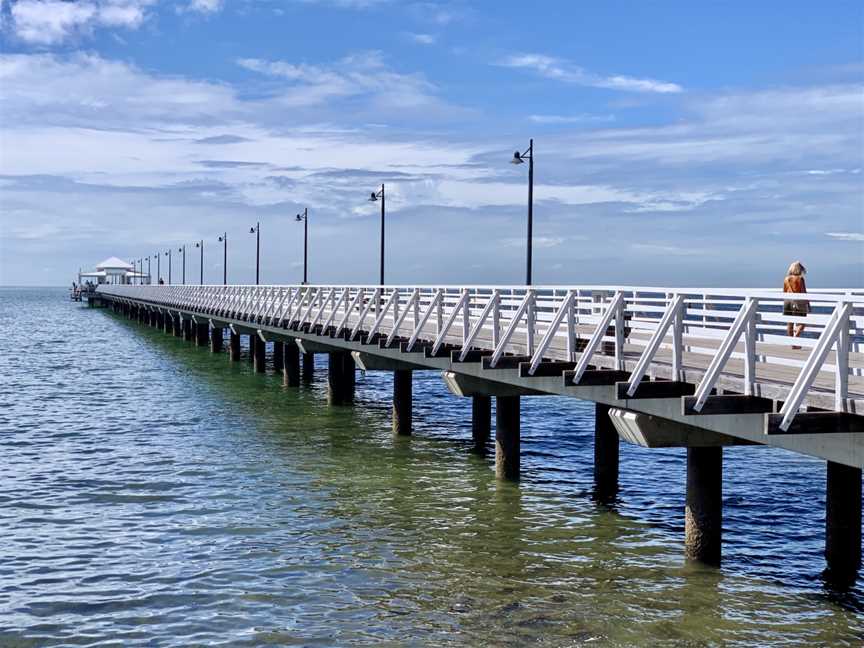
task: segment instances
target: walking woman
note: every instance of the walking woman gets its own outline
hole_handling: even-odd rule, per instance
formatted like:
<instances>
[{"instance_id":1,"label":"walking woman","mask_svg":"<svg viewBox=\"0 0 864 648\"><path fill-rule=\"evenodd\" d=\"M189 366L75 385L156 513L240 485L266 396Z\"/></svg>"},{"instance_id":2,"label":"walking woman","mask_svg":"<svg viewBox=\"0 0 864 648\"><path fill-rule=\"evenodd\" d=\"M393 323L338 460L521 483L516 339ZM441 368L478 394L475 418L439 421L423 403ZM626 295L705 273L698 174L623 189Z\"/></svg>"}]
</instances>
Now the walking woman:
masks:
<instances>
[{"instance_id":1,"label":"walking woman","mask_svg":"<svg viewBox=\"0 0 864 648\"><path fill-rule=\"evenodd\" d=\"M806 293L806 287L804 277L806 273L806 269L800 261L795 261L789 267L786 274L783 285L783 293ZM805 317L810 310L810 303L806 300L784 300L783 309L784 316ZM787 325L787 334L791 337L799 337L806 327L803 323L797 324L790 322ZM792 345L792 349L800 349L800 346Z\"/></svg>"}]
</instances>

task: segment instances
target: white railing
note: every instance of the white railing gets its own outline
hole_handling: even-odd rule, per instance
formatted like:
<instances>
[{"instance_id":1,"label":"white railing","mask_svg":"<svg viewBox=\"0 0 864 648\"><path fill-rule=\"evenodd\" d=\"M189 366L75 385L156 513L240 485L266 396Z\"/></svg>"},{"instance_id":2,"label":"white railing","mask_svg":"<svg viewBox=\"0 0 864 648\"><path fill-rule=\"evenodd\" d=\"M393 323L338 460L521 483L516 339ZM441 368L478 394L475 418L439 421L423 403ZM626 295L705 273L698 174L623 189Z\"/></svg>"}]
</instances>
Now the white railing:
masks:
<instances>
[{"instance_id":1,"label":"white railing","mask_svg":"<svg viewBox=\"0 0 864 648\"><path fill-rule=\"evenodd\" d=\"M383 339L388 346L396 341L404 342L406 352L428 347L433 355L444 349L457 349L462 361L473 348L490 352L489 366L495 367L505 355L526 356L532 376L542 362L554 360L574 363L576 385L588 367L630 370L628 393L631 397L646 374L682 381L685 375L698 377L694 409L699 412L710 394L723 380L736 379L745 395L759 395L767 384L783 392L782 429L787 430L797 412L811 401L812 394L830 395L835 411L847 411L850 400L864 399L864 291L839 289L807 293L810 311L805 317L783 315L783 302L793 296L765 289L717 289L609 286L345 286L294 285L280 286L99 286L99 292L119 298L216 318L281 328L320 330L356 341L361 335ZM785 330L789 324L805 324L803 336L790 339Z\"/></svg>"}]
</instances>

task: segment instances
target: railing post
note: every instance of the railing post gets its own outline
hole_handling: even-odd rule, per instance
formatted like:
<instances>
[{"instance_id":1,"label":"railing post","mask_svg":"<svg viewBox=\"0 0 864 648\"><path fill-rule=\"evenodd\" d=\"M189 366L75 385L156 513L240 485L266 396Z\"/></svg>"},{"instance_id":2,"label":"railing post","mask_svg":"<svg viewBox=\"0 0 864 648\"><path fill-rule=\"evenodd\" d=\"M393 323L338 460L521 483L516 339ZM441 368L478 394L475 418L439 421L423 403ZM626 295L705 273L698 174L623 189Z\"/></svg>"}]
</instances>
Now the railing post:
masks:
<instances>
[{"instance_id":1,"label":"railing post","mask_svg":"<svg viewBox=\"0 0 864 648\"><path fill-rule=\"evenodd\" d=\"M835 380L835 411L846 411L847 407L848 391L849 361L850 339L850 318L852 310L850 298L850 307L839 323L839 327L836 345Z\"/></svg>"},{"instance_id":2,"label":"railing post","mask_svg":"<svg viewBox=\"0 0 864 648\"><path fill-rule=\"evenodd\" d=\"M615 335L615 349L614 347L616 369L623 370L624 368L625 316L625 299L621 299L615 311L615 323L614 327Z\"/></svg>"},{"instance_id":3,"label":"railing post","mask_svg":"<svg viewBox=\"0 0 864 648\"><path fill-rule=\"evenodd\" d=\"M527 355L533 356L535 348L534 347L536 316L536 293L529 290L530 295L526 315L526 339Z\"/></svg>"},{"instance_id":4,"label":"railing post","mask_svg":"<svg viewBox=\"0 0 864 648\"><path fill-rule=\"evenodd\" d=\"M675 313L672 325L672 354L673 376L673 381L681 381L683 378L683 328L684 316L686 309L686 304L682 297L680 304Z\"/></svg>"},{"instance_id":5,"label":"railing post","mask_svg":"<svg viewBox=\"0 0 864 648\"><path fill-rule=\"evenodd\" d=\"M470 331L470 298L469 291L466 287L463 291L463 296L464 298L462 310L462 343L463 347L466 345Z\"/></svg>"},{"instance_id":6,"label":"railing post","mask_svg":"<svg viewBox=\"0 0 864 648\"><path fill-rule=\"evenodd\" d=\"M493 294L493 301L494 299L492 314L492 324L493 346L496 349L500 340L500 308L501 300L500 293L496 290Z\"/></svg>"},{"instance_id":7,"label":"railing post","mask_svg":"<svg viewBox=\"0 0 864 648\"><path fill-rule=\"evenodd\" d=\"M756 344L757 332L758 300L753 300L757 302L756 307L751 312L746 323L744 333L745 352L744 373L744 383L745 395L754 396L756 379Z\"/></svg>"}]
</instances>

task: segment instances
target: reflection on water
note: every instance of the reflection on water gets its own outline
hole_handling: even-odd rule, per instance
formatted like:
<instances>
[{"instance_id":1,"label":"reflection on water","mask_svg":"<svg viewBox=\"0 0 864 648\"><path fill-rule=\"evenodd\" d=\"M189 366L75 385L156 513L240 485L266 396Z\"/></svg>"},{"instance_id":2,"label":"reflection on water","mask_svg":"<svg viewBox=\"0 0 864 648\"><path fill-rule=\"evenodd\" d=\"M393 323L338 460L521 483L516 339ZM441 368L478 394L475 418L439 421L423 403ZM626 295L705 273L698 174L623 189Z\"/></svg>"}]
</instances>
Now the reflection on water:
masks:
<instances>
[{"instance_id":1,"label":"reflection on water","mask_svg":"<svg viewBox=\"0 0 864 648\"><path fill-rule=\"evenodd\" d=\"M687 564L682 559L684 452L621 447L621 493L611 508L592 501L592 404L546 398L523 399L523 480L519 485L496 483L489 458L470 453L470 403L447 394L435 373L415 374L415 437L395 440L389 430L390 377L373 372L359 378L355 407L326 407L323 378L298 390L281 387L280 380L104 312L69 304L60 290L3 290L0 311L0 457L0 530L4 538L0 568L0 645L277 645L281 644L546 645L861 645L864 635L861 586L846 594L826 591L819 576L823 566L824 464L813 459L761 448L736 448L726 451L724 564L720 571Z\"/></svg>"}]
</instances>

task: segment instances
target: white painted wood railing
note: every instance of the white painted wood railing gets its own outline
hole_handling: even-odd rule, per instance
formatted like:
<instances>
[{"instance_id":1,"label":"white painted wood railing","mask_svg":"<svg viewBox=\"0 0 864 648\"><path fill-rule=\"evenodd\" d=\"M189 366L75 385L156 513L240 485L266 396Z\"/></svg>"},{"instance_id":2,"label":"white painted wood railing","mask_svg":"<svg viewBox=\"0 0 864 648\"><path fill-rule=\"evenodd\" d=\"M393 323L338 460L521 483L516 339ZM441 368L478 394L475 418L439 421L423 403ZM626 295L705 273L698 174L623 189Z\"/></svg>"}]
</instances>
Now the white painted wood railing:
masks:
<instances>
[{"instance_id":1,"label":"white painted wood railing","mask_svg":"<svg viewBox=\"0 0 864 648\"><path fill-rule=\"evenodd\" d=\"M630 370L628 393L633 395L644 375L697 382L695 410L699 411L712 390L721 385L748 395L765 395L768 385L784 399L782 429L787 430L797 412L806 405L847 411L853 401L864 401L864 290L823 290L796 297L810 302L811 312L804 317L783 315L783 302L793 296L763 289L716 289L610 286L543 287L473 286L324 286L312 285L236 286L99 286L99 293L183 312L204 314L213 319L284 328L321 327L356 340L362 335L379 335L389 344L398 339L406 342L406 350L414 352L421 343L438 352L442 347L458 349L463 360L472 348L490 351L492 368L507 354L526 356L532 376L542 361L556 360L574 363L576 382L589 367ZM805 333L799 338L786 337L789 324L805 324Z\"/></svg>"}]
</instances>

